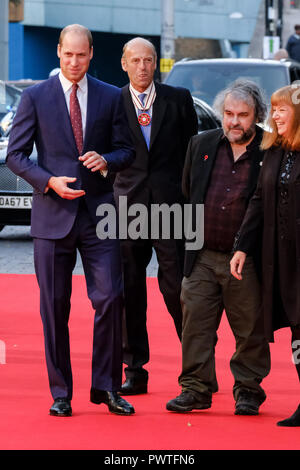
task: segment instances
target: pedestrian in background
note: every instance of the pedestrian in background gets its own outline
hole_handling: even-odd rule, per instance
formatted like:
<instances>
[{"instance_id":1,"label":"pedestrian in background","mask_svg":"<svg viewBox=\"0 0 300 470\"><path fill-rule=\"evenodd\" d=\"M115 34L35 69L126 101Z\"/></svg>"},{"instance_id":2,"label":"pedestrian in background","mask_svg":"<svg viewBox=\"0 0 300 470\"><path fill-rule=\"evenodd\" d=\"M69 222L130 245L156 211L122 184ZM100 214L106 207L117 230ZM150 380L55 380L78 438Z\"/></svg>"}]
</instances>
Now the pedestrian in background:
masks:
<instances>
[{"instance_id":1,"label":"pedestrian in background","mask_svg":"<svg viewBox=\"0 0 300 470\"><path fill-rule=\"evenodd\" d=\"M300 25L296 24L294 27L295 31L295 33L289 37L288 41L287 42L286 49L290 58L296 61L300 62Z\"/></svg>"}]
</instances>

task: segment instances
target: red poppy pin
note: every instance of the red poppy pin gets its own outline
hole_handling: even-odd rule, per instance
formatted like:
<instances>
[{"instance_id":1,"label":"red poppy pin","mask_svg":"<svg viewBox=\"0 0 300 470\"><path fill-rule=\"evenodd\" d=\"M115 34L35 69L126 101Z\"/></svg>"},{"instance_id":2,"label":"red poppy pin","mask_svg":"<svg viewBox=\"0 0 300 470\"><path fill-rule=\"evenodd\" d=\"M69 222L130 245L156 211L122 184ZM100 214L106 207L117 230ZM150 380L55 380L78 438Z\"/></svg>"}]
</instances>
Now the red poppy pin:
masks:
<instances>
[{"instance_id":1,"label":"red poppy pin","mask_svg":"<svg viewBox=\"0 0 300 470\"><path fill-rule=\"evenodd\" d=\"M208 155L205 155L204 158L205 162L208 158Z\"/></svg>"}]
</instances>

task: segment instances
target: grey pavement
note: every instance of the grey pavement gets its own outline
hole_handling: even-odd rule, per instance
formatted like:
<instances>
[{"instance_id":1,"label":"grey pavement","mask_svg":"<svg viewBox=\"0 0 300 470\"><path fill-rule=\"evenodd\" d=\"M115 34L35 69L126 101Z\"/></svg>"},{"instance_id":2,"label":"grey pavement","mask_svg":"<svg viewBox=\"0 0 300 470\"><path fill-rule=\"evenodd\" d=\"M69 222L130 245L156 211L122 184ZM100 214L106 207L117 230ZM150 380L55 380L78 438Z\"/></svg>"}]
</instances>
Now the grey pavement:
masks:
<instances>
[{"instance_id":1,"label":"grey pavement","mask_svg":"<svg viewBox=\"0 0 300 470\"><path fill-rule=\"evenodd\" d=\"M34 273L33 252L33 242L30 233L30 227L26 226L6 226L0 233L0 273L7 273L30 274ZM157 277L157 259L154 251L151 261L148 266L147 271L147 277ZM76 265L73 274L83 274L83 270L80 256L78 252Z\"/></svg>"}]
</instances>

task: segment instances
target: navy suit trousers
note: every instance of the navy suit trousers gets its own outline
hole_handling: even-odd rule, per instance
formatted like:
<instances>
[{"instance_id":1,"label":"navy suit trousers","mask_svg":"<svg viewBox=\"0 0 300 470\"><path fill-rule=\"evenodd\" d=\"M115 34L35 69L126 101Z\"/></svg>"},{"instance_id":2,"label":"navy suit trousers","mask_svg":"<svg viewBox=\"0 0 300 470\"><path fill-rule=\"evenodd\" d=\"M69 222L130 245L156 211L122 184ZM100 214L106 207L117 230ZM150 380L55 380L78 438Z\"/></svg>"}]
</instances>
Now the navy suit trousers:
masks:
<instances>
[{"instance_id":1,"label":"navy suit trousers","mask_svg":"<svg viewBox=\"0 0 300 470\"><path fill-rule=\"evenodd\" d=\"M72 273L76 262L77 248L81 256L86 280L88 296L95 311L92 365L92 387L100 390L117 391L121 387L122 369L122 329L123 291L119 240L99 240L96 234L96 227L89 214L83 199L81 200L73 228L65 238L56 240L34 238L34 256L36 273L40 289L40 308L44 331L46 360L51 393L54 399L59 397L72 398L73 390L68 322L70 311L70 302L72 287Z\"/></svg>"}]
</instances>

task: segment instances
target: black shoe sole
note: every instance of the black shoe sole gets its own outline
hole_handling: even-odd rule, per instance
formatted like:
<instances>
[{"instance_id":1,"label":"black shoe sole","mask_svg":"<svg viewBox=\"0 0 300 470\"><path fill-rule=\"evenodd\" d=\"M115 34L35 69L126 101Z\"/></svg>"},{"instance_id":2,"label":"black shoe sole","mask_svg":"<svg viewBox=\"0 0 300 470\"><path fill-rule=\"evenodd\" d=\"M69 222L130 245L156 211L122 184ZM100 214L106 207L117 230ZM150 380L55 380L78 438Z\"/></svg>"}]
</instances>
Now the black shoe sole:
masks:
<instances>
[{"instance_id":1,"label":"black shoe sole","mask_svg":"<svg viewBox=\"0 0 300 470\"><path fill-rule=\"evenodd\" d=\"M93 398L92 400L92 398L90 399L91 403L98 405L103 404L107 406L110 413L116 414L122 416L129 416L135 413L135 411L134 410L127 413L128 412L123 412L111 409L109 405L106 402L98 400Z\"/></svg>"},{"instance_id":2,"label":"black shoe sole","mask_svg":"<svg viewBox=\"0 0 300 470\"><path fill-rule=\"evenodd\" d=\"M286 420L281 421L277 422L277 426L282 427L300 427L300 423L294 423L290 421Z\"/></svg>"},{"instance_id":3,"label":"black shoe sole","mask_svg":"<svg viewBox=\"0 0 300 470\"><path fill-rule=\"evenodd\" d=\"M189 412L193 410L202 410L211 408L211 404L201 404L188 407L183 407L175 406L168 404L166 406L166 410L175 412L184 413Z\"/></svg>"},{"instance_id":4,"label":"black shoe sole","mask_svg":"<svg viewBox=\"0 0 300 470\"><path fill-rule=\"evenodd\" d=\"M124 396L131 396L136 395L147 394L148 392L146 387L145 389L135 390L128 390L124 391L121 389L118 393L119 395Z\"/></svg>"},{"instance_id":5,"label":"black shoe sole","mask_svg":"<svg viewBox=\"0 0 300 470\"><path fill-rule=\"evenodd\" d=\"M51 411L50 409L50 413L49 411L50 416L63 417L71 417L72 415L72 411L67 412L59 413L55 411Z\"/></svg>"},{"instance_id":6,"label":"black shoe sole","mask_svg":"<svg viewBox=\"0 0 300 470\"><path fill-rule=\"evenodd\" d=\"M129 413L125 412L125 413L112 410L108 407L110 413L115 414L121 416L130 416L136 413L134 412L136 411L127 412Z\"/></svg>"},{"instance_id":7,"label":"black shoe sole","mask_svg":"<svg viewBox=\"0 0 300 470\"><path fill-rule=\"evenodd\" d=\"M235 410L235 415L251 416L255 416L259 414L259 411L257 410L252 410L248 408L239 408Z\"/></svg>"}]
</instances>

